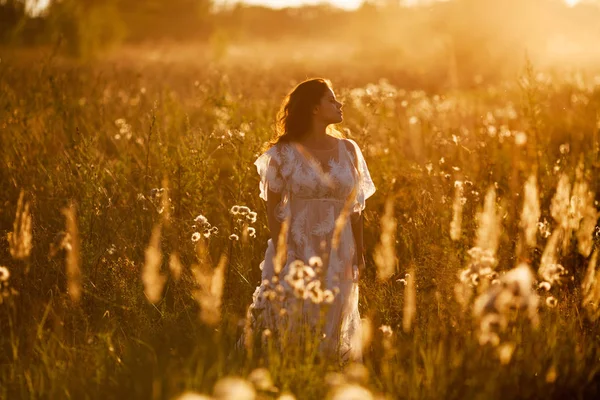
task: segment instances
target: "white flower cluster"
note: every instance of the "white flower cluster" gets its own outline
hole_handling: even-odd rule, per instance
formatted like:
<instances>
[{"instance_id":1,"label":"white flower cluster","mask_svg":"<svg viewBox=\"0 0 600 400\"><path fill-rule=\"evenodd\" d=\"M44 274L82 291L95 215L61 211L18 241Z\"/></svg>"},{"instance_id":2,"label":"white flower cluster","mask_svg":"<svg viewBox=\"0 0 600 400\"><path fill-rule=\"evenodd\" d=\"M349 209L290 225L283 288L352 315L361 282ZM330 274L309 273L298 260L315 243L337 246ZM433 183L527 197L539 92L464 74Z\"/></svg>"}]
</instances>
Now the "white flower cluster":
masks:
<instances>
[{"instance_id":1,"label":"white flower cluster","mask_svg":"<svg viewBox=\"0 0 600 400\"><path fill-rule=\"evenodd\" d=\"M204 215L200 214L194 220L195 224L191 227L196 231L192 235L192 242L197 242L202 237L199 231L203 231L202 235L207 239L214 235L218 234L219 230L217 226L212 226Z\"/></svg>"},{"instance_id":2,"label":"white flower cluster","mask_svg":"<svg viewBox=\"0 0 600 400\"><path fill-rule=\"evenodd\" d=\"M257 219L257 213L253 211L248 207L239 205L235 205L231 207L229 212L235 219L236 226L234 227L234 231L241 232L242 238L245 241L248 237L252 238L256 238L256 229L248 224L256 223ZM229 239L234 241L238 241L241 237L236 233L230 233Z\"/></svg>"},{"instance_id":3,"label":"white flower cluster","mask_svg":"<svg viewBox=\"0 0 600 400\"><path fill-rule=\"evenodd\" d=\"M461 282L468 285L473 286L479 285L482 279L486 279L493 283L497 283L495 281L498 275L495 271L498 261L491 250L484 250L478 247L473 247L468 252L470 259L469 263L466 268L461 271L459 277Z\"/></svg>"},{"instance_id":4,"label":"white flower cluster","mask_svg":"<svg viewBox=\"0 0 600 400\"><path fill-rule=\"evenodd\" d=\"M496 346L500 344L501 340L500 336L503 332L507 332L510 322L514 320L520 311L524 311L526 316L535 327L538 323L537 309L539 300L533 288L534 278L529 265L522 263L499 278L498 283L490 286L487 290L477 297L473 306L473 314L477 318L479 325L478 331L480 344L489 343Z\"/></svg>"}]
</instances>

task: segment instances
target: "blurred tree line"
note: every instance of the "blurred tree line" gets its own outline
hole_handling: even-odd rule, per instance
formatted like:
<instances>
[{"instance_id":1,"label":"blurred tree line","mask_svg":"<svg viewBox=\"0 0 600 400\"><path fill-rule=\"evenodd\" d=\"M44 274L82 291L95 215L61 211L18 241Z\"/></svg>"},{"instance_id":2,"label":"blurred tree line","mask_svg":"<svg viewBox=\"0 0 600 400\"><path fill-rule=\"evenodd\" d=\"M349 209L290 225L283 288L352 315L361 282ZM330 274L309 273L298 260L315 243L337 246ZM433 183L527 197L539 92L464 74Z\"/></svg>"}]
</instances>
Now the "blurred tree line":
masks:
<instances>
[{"instance_id":1,"label":"blurred tree line","mask_svg":"<svg viewBox=\"0 0 600 400\"><path fill-rule=\"evenodd\" d=\"M116 46L124 42L137 42L159 40L199 40L206 39L211 31L211 0L51 0L45 8L38 13L35 8L40 5L40 0L0 0L0 44L18 46L45 45L54 44L61 40L69 54L84 57L89 56L100 50Z\"/></svg>"},{"instance_id":2,"label":"blurred tree line","mask_svg":"<svg viewBox=\"0 0 600 400\"><path fill-rule=\"evenodd\" d=\"M208 42L224 49L233 44L256 41L275 42L293 39L321 42L331 41L351 45L360 50L357 59L368 60L377 57L390 65L398 64L420 66L424 69L456 69L450 74L471 74L494 69L517 58L522 59L526 50L531 57L538 53L550 54L554 57L574 57L568 46L578 46L578 54L600 58L597 40L600 36L600 0L584 0L575 7L568 8L564 0L458 0L448 1L422 0L419 7L405 7L406 0L366 0L358 10L347 11L324 5L278 9L209 0L51 0L44 12L36 16L31 12L31 4L41 0L0 0L0 44L18 46L51 45L58 43L72 55L86 57L120 44L165 41Z\"/></svg>"}]
</instances>

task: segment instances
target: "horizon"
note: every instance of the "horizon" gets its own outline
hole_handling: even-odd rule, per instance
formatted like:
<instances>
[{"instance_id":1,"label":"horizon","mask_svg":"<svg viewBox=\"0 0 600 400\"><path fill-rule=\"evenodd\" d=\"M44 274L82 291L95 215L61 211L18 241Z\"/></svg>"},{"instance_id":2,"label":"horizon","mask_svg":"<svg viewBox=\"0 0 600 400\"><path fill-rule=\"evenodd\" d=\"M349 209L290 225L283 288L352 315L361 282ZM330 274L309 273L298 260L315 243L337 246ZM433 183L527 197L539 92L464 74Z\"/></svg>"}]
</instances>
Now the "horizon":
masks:
<instances>
[{"instance_id":1,"label":"horizon","mask_svg":"<svg viewBox=\"0 0 600 400\"><path fill-rule=\"evenodd\" d=\"M335 7L349 11L358 9L364 2L364 0L214 0L214 4L220 6L226 6L230 4L242 3L254 6L263 6L278 9L289 7L299 7L311 5L325 4L329 4ZM50 4L51 0L26 0L26 6L33 17L41 15ZM425 1L429 2L433 0L402 0L403 4L407 6L413 6ZM574 7L585 0L562 0L568 7ZM436 0L440 2L445 0Z\"/></svg>"}]
</instances>

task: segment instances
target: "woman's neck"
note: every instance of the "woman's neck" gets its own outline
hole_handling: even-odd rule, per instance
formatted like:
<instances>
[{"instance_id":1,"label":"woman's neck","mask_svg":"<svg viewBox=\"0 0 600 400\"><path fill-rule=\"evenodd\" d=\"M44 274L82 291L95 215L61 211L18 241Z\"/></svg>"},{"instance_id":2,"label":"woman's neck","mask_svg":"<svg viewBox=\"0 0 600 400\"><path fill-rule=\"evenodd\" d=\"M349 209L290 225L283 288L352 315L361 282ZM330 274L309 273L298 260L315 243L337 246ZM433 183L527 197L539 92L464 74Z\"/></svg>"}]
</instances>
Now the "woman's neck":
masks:
<instances>
[{"instance_id":1,"label":"woman's neck","mask_svg":"<svg viewBox=\"0 0 600 400\"><path fill-rule=\"evenodd\" d=\"M327 142L329 138L327 132L327 125L315 123L314 122L312 128L303 136L302 141L308 144L312 143L315 144L323 144L323 142Z\"/></svg>"}]
</instances>

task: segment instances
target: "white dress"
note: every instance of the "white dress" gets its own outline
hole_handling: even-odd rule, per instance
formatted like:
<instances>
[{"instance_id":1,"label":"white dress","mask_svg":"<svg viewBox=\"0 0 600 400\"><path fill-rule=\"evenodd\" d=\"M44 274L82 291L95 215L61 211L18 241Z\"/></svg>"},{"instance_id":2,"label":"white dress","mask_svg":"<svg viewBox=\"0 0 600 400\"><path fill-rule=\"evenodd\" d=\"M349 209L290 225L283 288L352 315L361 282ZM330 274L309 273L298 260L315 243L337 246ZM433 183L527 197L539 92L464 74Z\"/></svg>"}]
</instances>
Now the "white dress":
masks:
<instances>
[{"instance_id":1,"label":"white dress","mask_svg":"<svg viewBox=\"0 0 600 400\"><path fill-rule=\"evenodd\" d=\"M320 287L321 293L335 294L326 309L326 318L319 314L318 307L305 292L301 311L304 315L304 321L313 326L319 326L318 336L322 338L321 348L331 356L337 351L342 360L361 360L360 331L360 317L358 309L358 277L355 242L349 217L341 230L337 249L332 246L332 238L337 220L347 201L350 205L350 213L365 210L365 200L376 191L361 151L353 140L338 140L338 149L329 160L330 171L323 171L317 161L294 143L278 143L260 156L255 162L260 178L260 197L266 201L269 190L281 194L282 199L277 208L277 217L280 222L288 217L289 225L287 245L287 260L276 282L289 290L293 289L286 278L296 259L307 265L317 256L325 263L321 280L326 287ZM258 325L257 319L261 320L262 328L281 328L281 312L274 312L269 299L265 298L265 292L273 288L274 269L273 262L274 246L269 238L264 260L261 264L262 282L255 292L249 314L253 322ZM317 275L305 270L304 277L306 282L319 279ZM351 143L355 151L349 152L344 141ZM293 299L284 301L283 309L290 304Z\"/></svg>"}]
</instances>

